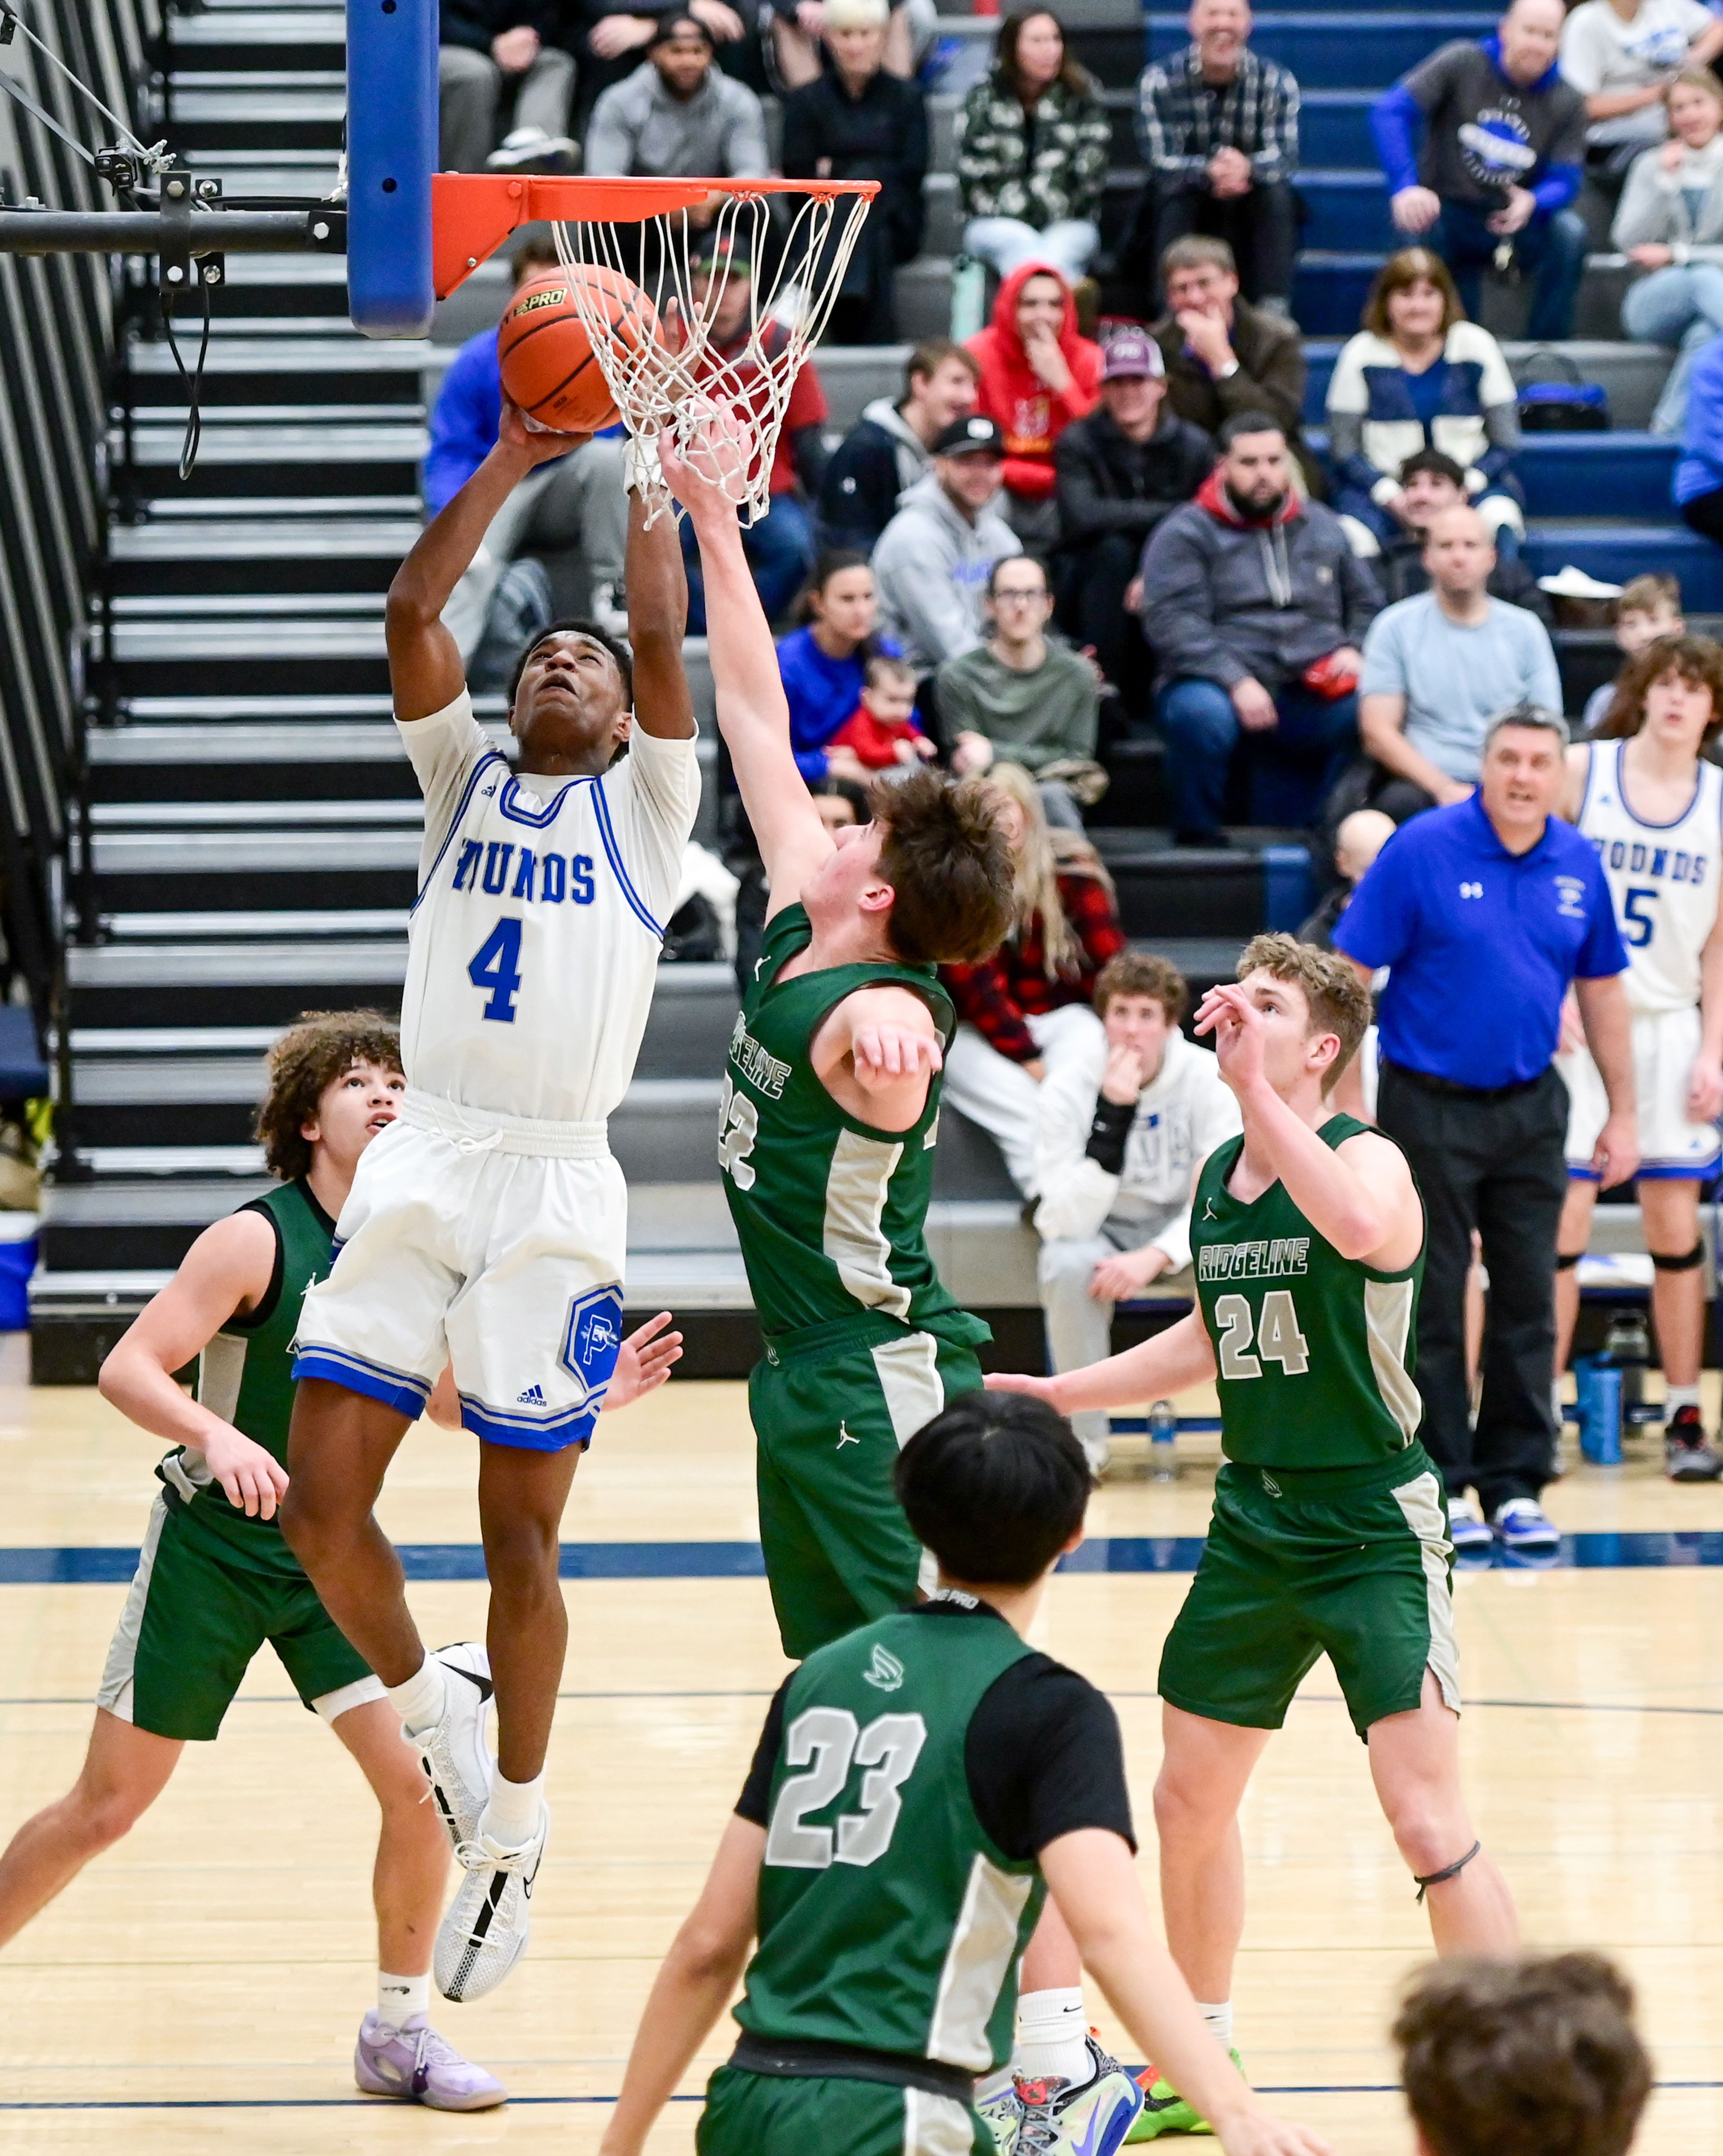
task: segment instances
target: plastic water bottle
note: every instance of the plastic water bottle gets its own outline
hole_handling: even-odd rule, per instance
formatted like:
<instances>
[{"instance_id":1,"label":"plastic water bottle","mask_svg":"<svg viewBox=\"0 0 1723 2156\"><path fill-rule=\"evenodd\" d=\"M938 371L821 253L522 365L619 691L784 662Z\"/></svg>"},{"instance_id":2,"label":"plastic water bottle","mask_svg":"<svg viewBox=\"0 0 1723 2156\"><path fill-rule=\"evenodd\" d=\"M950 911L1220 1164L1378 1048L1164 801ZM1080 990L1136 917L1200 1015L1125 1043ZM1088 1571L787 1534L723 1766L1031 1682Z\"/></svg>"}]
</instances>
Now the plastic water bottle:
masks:
<instances>
[{"instance_id":1,"label":"plastic water bottle","mask_svg":"<svg viewBox=\"0 0 1723 2156\"><path fill-rule=\"evenodd\" d=\"M1622 1406L1623 1371L1600 1358L1592 1366L1581 1437L1582 1455L1591 1464L1612 1466L1622 1462Z\"/></svg>"},{"instance_id":2,"label":"plastic water bottle","mask_svg":"<svg viewBox=\"0 0 1723 2156\"><path fill-rule=\"evenodd\" d=\"M1171 1402L1162 1399L1152 1404L1147 1420L1150 1442L1150 1480L1156 1483L1170 1483L1178 1479L1180 1471L1175 1449L1177 1417Z\"/></svg>"},{"instance_id":3,"label":"plastic water bottle","mask_svg":"<svg viewBox=\"0 0 1723 2156\"><path fill-rule=\"evenodd\" d=\"M1622 1420L1626 1428L1632 1431L1661 1418L1658 1407L1645 1399L1645 1376L1652 1358L1649 1336L1644 1314L1636 1308L1618 1310L1610 1325L1604 1344L1603 1358L1622 1373Z\"/></svg>"}]
</instances>

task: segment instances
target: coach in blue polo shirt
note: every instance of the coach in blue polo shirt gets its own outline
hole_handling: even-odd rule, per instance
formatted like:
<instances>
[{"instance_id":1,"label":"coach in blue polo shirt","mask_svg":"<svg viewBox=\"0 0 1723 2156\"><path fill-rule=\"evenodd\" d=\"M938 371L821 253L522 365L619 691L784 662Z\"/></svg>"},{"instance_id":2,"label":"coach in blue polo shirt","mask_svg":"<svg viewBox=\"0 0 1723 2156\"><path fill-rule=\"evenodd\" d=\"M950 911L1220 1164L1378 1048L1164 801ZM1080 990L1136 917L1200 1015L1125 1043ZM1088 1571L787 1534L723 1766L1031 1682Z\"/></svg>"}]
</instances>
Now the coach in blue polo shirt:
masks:
<instances>
[{"instance_id":1,"label":"coach in blue polo shirt","mask_svg":"<svg viewBox=\"0 0 1723 2156\"><path fill-rule=\"evenodd\" d=\"M1557 1223L1566 1189L1566 1088L1552 1066L1565 993L1573 984L1588 1043L1607 1086L1610 1112L1592 1163L1605 1185L1632 1177L1638 1163L1628 1010L1622 975L1627 965L1606 880L1590 842L1554 814L1562 781L1567 726L1556 713L1525 703L1496 718L1485 737L1479 788L1467 801L1416 817L1388 842L1338 922L1334 941L1367 979L1381 966L1392 969L1380 1000L1379 1125L1408 1155L1427 1209L1426 1269L1418 1314L1417 1378L1425 1409L1422 1440L1446 1477L1452 1537L1458 1549L1488 1546L1493 1530L1510 1548L1551 1548L1559 1538L1537 1501L1552 1465L1553 1270ZM1480 1231L1490 1291L1476 1429L1469 1427L1463 1303L1474 1228ZM1475 1487L1482 1514L1464 1497Z\"/></svg>"}]
</instances>

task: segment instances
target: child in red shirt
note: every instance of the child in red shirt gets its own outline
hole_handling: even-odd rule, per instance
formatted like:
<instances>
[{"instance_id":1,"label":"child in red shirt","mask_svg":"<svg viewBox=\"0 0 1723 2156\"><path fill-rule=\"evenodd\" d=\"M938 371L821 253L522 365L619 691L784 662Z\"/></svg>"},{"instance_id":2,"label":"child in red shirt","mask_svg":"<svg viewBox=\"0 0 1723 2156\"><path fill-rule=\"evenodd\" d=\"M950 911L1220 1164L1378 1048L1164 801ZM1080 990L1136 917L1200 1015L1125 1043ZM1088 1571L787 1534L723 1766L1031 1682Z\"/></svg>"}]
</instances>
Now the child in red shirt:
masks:
<instances>
[{"instance_id":1,"label":"child in red shirt","mask_svg":"<svg viewBox=\"0 0 1723 2156\"><path fill-rule=\"evenodd\" d=\"M916 763L937 755L935 745L918 727L914 713L917 682L914 670L901 659L877 654L867 661L864 687L858 709L829 740L826 749L847 748L869 771Z\"/></svg>"}]
</instances>

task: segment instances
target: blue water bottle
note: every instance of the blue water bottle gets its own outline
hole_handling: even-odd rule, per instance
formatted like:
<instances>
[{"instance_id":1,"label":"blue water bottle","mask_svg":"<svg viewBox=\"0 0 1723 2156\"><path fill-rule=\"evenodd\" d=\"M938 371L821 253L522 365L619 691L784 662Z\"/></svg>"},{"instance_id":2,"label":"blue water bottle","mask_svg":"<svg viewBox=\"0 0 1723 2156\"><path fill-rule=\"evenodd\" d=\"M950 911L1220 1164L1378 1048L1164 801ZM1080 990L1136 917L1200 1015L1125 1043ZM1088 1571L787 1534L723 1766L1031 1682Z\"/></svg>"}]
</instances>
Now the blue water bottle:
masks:
<instances>
[{"instance_id":1,"label":"blue water bottle","mask_svg":"<svg viewBox=\"0 0 1723 2156\"><path fill-rule=\"evenodd\" d=\"M1623 1373L1619 1368L1600 1358L1592 1365L1581 1436L1581 1448L1583 1457L1593 1465L1618 1466L1622 1462L1622 1410Z\"/></svg>"},{"instance_id":2,"label":"blue water bottle","mask_svg":"<svg viewBox=\"0 0 1723 2156\"><path fill-rule=\"evenodd\" d=\"M1171 1403L1165 1399L1153 1403L1149 1413L1148 1426L1150 1442L1150 1480L1156 1483L1170 1483L1178 1479L1179 1472L1175 1448L1177 1418Z\"/></svg>"}]
</instances>

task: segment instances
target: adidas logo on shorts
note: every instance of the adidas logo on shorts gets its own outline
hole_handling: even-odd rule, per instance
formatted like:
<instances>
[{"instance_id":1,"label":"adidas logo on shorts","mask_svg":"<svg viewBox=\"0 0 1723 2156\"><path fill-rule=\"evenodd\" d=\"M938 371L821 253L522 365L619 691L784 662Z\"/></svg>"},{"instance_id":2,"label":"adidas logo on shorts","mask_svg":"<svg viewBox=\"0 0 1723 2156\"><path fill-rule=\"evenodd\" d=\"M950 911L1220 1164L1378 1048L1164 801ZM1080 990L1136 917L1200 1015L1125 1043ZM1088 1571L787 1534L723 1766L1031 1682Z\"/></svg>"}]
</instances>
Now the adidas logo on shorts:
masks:
<instances>
[{"instance_id":1,"label":"adidas logo on shorts","mask_svg":"<svg viewBox=\"0 0 1723 2156\"><path fill-rule=\"evenodd\" d=\"M517 1404L527 1407L543 1407L546 1405L546 1400L541 1386L536 1383L517 1396Z\"/></svg>"}]
</instances>

